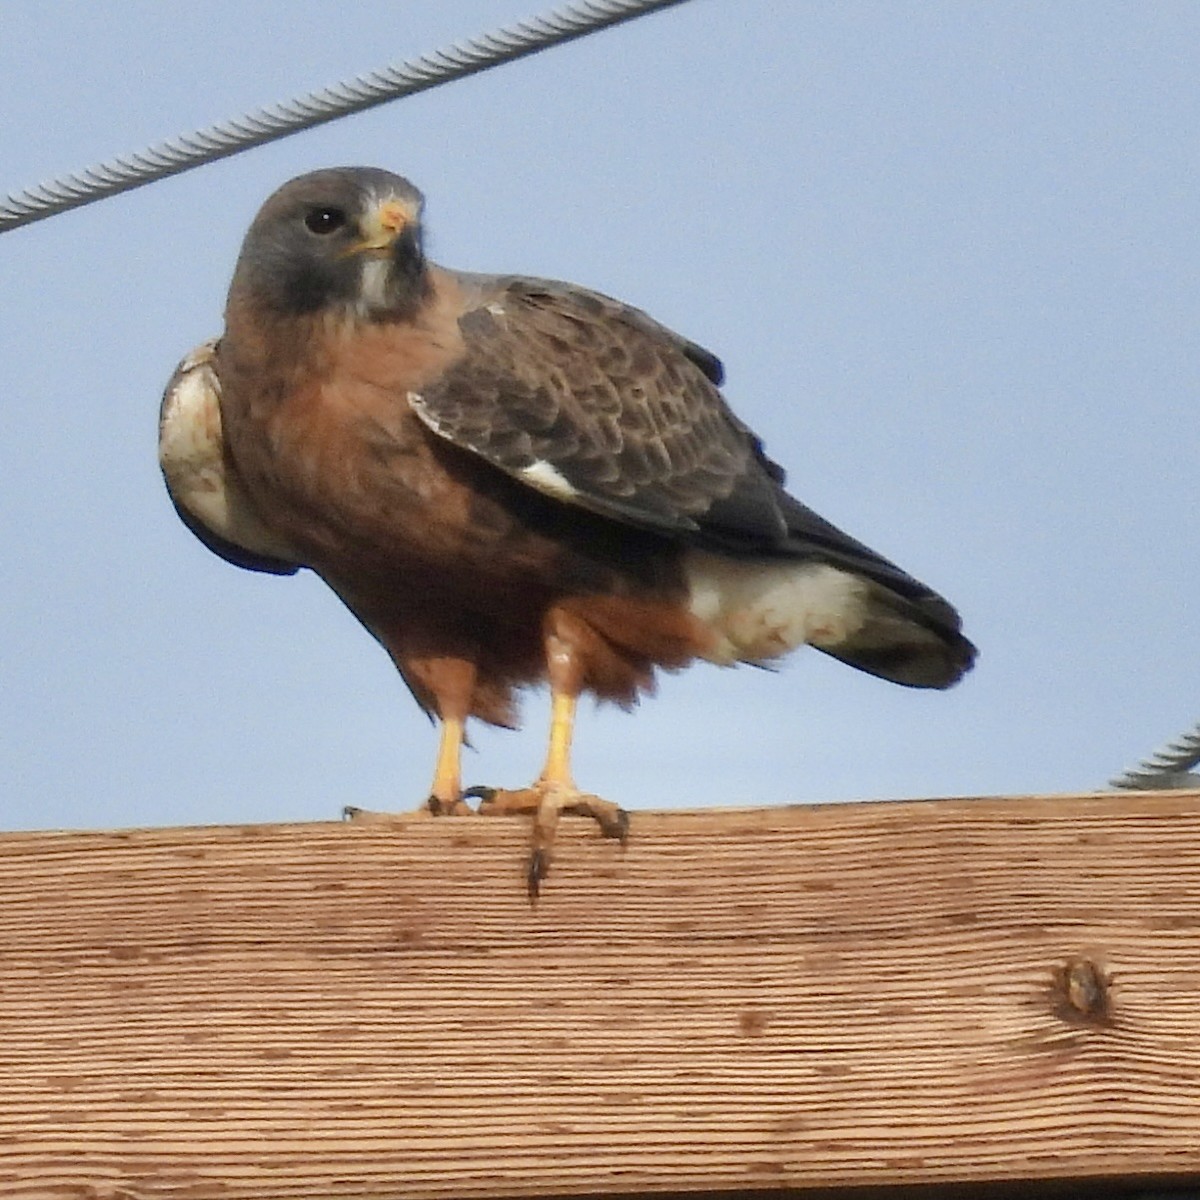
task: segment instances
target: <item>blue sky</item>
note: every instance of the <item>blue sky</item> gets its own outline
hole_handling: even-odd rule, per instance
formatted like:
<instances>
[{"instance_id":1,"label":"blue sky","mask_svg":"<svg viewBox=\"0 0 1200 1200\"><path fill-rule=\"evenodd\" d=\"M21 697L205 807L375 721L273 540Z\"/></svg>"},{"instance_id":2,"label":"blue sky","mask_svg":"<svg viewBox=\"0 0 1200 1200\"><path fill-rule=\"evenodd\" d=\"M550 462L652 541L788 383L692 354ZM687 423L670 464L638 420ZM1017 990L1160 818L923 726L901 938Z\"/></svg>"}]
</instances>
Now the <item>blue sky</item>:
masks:
<instances>
[{"instance_id":1,"label":"blue sky","mask_svg":"<svg viewBox=\"0 0 1200 1200\"><path fill-rule=\"evenodd\" d=\"M328 818L344 804L409 809L426 793L435 739L383 654L314 577L283 580L240 572L208 554L174 518L154 460L158 394L179 356L220 327L222 299L243 232L262 199L286 178L321 165L374 164L404 173L426 192L430 253L450 266L567 278L624 298L723 355L730 400L788 469L793 493L951 598L982 653L976 672L947 694L897 689L806 650L776 675L702 667L669 679L635 716L587 709L579 722L578 781L630 808L1090 790L1197 717L1196 395L1200 395L1196 226L1200 122L1200 7L1192 3L779 3L775 0L696 0L622 28L0 237L0 353L5 369L0 475L0 827L18 829ZM5 192L540 11L537 0L390 0L280 5L7 1L0 63ZM477 732L467 781L517 785L534 775L543 753L545 698L532 696L523 733Z\"/></svg>"}]
</instances>

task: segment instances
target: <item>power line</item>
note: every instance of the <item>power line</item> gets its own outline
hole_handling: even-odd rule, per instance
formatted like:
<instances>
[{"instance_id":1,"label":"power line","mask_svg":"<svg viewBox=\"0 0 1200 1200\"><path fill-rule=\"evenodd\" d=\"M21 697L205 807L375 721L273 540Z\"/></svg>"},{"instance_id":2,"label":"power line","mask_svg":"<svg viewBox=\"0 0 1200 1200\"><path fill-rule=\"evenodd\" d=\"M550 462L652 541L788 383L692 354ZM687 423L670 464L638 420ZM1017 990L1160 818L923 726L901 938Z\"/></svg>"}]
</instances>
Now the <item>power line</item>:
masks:
<instances>
[{"instance_id":1,"label":"power line","mask_svg":"<svg viewBox=\"0 0 1200 1200\"><path fill-rule=\"evenodd\" d=\"M1200 787L1200 775L1192 774L1192 769L1200 764L1200 724L1192 730L1161 748L1153 755L1143 760L1135 767L1110 781L1110 787L1130 790L1186 788Z\"/></svg>"},{"instance_id":2,"label":"power line","mask_svg":"<svg viewBox=\"0 0 1200 1200\"><path fill-rule=\"evenodd\" d=\"M679 3L685 0L582 0L567 7L406 62L392 65L150 147L6 196L0 203L0 232L26 225L357 112L501 65Z\"/></svg>"}]
</instances>

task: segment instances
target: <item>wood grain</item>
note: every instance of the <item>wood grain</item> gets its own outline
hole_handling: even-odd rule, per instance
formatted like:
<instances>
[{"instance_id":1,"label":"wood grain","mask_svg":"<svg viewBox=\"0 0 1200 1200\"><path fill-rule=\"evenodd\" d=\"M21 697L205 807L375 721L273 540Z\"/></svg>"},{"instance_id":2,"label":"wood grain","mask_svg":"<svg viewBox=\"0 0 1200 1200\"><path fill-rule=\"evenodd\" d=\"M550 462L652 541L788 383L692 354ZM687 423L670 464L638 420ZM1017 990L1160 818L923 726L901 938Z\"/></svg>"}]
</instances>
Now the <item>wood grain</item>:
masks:
<instances>
[{"instance_id":1,"label":"wood grain","mask_svg":"<svg viewBox=\"0 0 1200 1200\"><path fill-rule=\"evenodd\" d=\"M414 818L397 828L331 824L0 836L0 1197L4 1200L354 1200L825 1188L1024 1179L1200 1177L1200 792L636 814L628 850L600 840L585 823L564 821L558 860L539 909L531 912L520 884L525 828L507 820Z\"/></svg>"}]
</instances>

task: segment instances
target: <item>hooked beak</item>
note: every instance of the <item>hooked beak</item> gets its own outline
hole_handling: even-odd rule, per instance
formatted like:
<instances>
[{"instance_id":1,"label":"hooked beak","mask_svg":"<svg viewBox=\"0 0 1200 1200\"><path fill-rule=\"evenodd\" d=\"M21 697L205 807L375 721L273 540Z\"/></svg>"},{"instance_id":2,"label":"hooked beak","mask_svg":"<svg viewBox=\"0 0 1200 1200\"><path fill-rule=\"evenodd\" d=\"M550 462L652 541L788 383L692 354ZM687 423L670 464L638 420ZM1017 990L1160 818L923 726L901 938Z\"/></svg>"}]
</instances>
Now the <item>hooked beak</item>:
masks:
<instances>
[{"instance_id":1,"label":"hooked beak","mask_svg":"<svg viewBox=\"0 0 1200 1200\"><path fill-rule=\"evenodd\" d=\"M347 253L363 253L386 254L405 228L417 220L419 214L409 205L393 197L373 205L366 213L360 225L363 237L349 247Z\"/></svg>"}]
</instances>

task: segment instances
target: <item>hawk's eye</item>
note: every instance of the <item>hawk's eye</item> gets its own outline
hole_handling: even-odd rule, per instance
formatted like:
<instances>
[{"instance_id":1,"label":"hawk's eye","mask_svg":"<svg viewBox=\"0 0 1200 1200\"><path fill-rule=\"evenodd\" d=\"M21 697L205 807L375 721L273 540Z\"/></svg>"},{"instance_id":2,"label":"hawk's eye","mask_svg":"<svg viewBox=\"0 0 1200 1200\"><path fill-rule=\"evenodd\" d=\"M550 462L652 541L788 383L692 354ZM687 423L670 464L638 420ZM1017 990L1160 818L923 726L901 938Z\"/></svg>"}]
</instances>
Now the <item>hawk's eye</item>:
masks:
<instances>
[{"instance_id":1,"label":"hawk's eye","mask_svg":"<svg viewBox=\"0 0 1200 1200\"><path fill-rule=\"evenodd\" d=\"M304 218L304 224L309 231L318 235L326 235L334 232L346 224L346 215L342 210L334 207L322 207L311 209Z\"/></svg>"}]
</instances>

